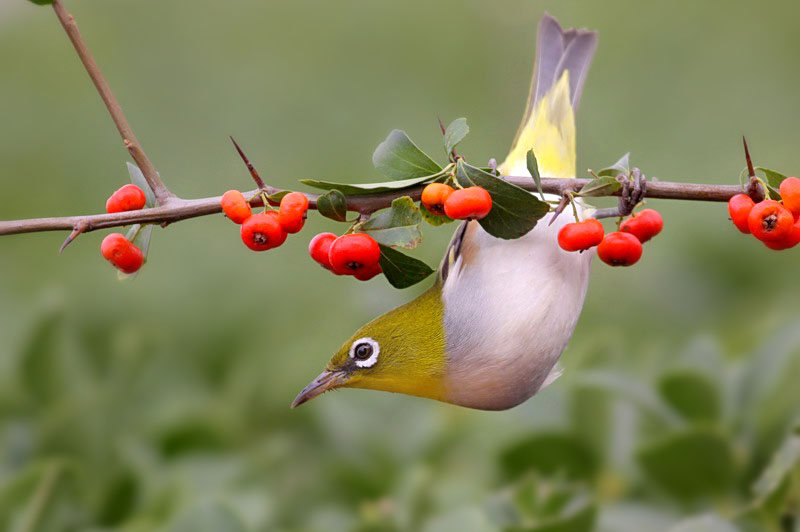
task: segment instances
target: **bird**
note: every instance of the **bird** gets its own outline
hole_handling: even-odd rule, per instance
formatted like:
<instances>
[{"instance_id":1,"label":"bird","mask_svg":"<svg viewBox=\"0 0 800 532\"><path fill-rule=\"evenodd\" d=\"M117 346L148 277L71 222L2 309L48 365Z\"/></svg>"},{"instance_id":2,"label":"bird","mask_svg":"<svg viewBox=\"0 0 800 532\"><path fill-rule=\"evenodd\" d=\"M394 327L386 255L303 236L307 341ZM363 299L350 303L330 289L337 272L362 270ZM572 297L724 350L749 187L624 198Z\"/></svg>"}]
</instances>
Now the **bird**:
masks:
<instances>
[{"instance_id":1,"label":"bird","mask_svg":"<svg viewBox=\"0 0 800 532\"><path fill-rule=\"evenodd\" d=\"M463 221L454 233L432 286L417 298L374 319L356 331L331 358L324 371L303 389L292 403L293 408L332 389L359 388L412 395L479 410L506 410L524 402L561 375L558 361L576 327L587 292L592 252L568 253L557 247L557 234L562 226L576 220L568 210L557 217L549 213L525 236L512 240L497 239L484 231L476 221ZM530 149L536 154L540 175L569 179L576 176L576 113L584 84L597 44L597 32L584 29L563 29L556 19L546 13L539 23L534 70L525 112L507 158L497 169L503 175L529 175L525 156Z\"/></svg>"}]
</instances>

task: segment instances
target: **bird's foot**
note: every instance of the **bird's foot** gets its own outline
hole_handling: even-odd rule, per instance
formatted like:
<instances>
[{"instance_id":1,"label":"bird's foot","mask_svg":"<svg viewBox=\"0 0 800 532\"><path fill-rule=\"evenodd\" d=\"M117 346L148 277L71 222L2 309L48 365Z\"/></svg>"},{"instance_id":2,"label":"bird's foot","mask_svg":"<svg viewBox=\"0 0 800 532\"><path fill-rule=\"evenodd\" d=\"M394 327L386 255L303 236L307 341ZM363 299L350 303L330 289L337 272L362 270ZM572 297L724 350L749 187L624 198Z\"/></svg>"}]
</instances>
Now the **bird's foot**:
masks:
<instances>
[{"instance_id":1,"label":"bird's foot","mask_svg":"<svg viewBox=\"0 0 800 532\"><path fill-rule=\"evenodd\" d=\"M622 186L617 207L605 209L598 209L593 216L595 218L624 217L630 215L633 211L645 198L647 185L646 176L637 168L632 168L630 177L623 175L618 176L617 180Z\"/></svg>"}]
</instances>

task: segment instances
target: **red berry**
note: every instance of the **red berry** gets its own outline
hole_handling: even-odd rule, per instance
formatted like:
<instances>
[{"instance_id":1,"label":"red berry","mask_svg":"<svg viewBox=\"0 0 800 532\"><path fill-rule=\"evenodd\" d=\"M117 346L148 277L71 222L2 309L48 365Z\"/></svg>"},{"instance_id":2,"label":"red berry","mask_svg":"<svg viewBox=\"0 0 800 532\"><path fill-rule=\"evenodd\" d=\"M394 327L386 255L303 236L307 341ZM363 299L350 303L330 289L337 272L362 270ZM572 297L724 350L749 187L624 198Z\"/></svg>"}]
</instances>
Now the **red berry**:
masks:
<instances>
[{"instance_id":1,"label":"red berry","mask_svg":"<svg viewBox=\"0 0 800 532\"><path fill-rule=\"evenodd\" d=\"M142 209L146 203L146 197L141 188L133 184L127 184L115 191L108 199L106 203L106 211L109 213L114 213Z\"/></svg>"},{"instance_id":2,"label":"red berry","mask_svg":"<svg viewBox=\"0 0 800 532\"><path fill-rule=\"evenodd\" d=\"M130 274L139 270L143 264L144 258L142 252L138 247L128 240L121 233L112 233L105 237L101 244L101 252L102 256L123 273Z\"/></svg>"},{"instance_id":3,"label":"red berry","mask_svg":"<svg viewBox=\"0 0 800 532\"><path fill-rule=\"evenodd\" d=\"M749 215L755 204L751 197L745 194L738 194L729 199L728 205L728 211L731 219L739 231L745 234L750 234L748 219Z\"/></svg>"},{"instance_id":4,"label":"red berry","mask_svg":"<svg viewBox=\"0 0 800 532\"><path fill-rule=\"evenodd\" d=\"M446 200L454 191L454 189L448 185L441 183L430 183L423 190L421 198L421 202L428 211L435 215L445 215L444 205Z\"/></svg>"},{"instance_id":5,"label":"red berry","mask_svg":"<svg viewBox=\"0 0 800 532\"><path fill-rule=\"evenodd\" d=\"M279 211L279 222L284 231L288 233L298 233L302 228L306 218L309 202L306 196L299 192L290 192L281 199Z\"/></svg>"},{"instance_id":6,"label":"red berry","mask_svg":"<svg viewBox=\"0 0 800 532\"><path fill-rule=\"evenodd\" d=\"M621 232L613 232L605 236L597 248L598 255L602 261L612 266L629 266L635 264L640 258L642 254L642 245L639 239L631 233Z\"/></svg>"},{"instance_id":7,"label":"red berry","mask_svg":"<svg viewBox=\"0 0 800 532\"><path fill-rule=\"evenodd\" d=\"M794 219L792 214L778 202L773 200L765 200L755 205L748 216L748 223L750 231L757 239L764 241L772 241L783 240L791 230L794 223Z\"/></svg>"},{"instance_id":8,"label":"red berry","mask_svg":"<svg viewBox=\"0 0 800 532\"><path fill-rule=\"evenodd\" d=\"M566 251L582 251L598 245L603 239L604 233L604 229L601 223L597 219L590 218L580 222L567 224L559 230L558 239L559 246Z\"/></svg>"},{"instance_id":9,"label":"red berry","mask_svg":"<svg viewBox=\"0 0 800 532\"><path fill-rule=\"evenodd\" d=\"M277 213L271 211L266 213L262 212L253 215L243 222L241 226L241 237L246 246L255 251L261 251L271 249L279 246L284 243L287 237L286 233L281 227L279 223Z\"/></svg>"},{"instance_id":10,"label":"red berry","mask_svg":"<svg viewBox=\"0 0 800 532\"><path fill-rule=\"evenodd\" d=\"M796 177L788 177L782 181L779 190L783 203L784 207L790 211L791 211L795 218L800 217L800 180Z\"/></svg>"},{"instance_id":11,"label":"red berry","mask_svg":"<svg viewBox=\"0 0 800 532\"><path fill-rule=\"evenodd\" d=\"M764 244L769 248L775 250L783 250L792 248L800 244L800 218L798 218L787 235L783 239L772 241L764 241Z\"/></svg>"},{"instance_id":12,"label":"red berry","mask_svg":"<svg viewBox=\"0 0 800 532\"><path fill-rule=\"evenodd\" d=\"M456 190L447 198L444 204L445 214L449 217L455 219L482 219L489 213L492 207L492 197L484 188L475 186L462 189Z\"/></svg>"},{"instance_id":13,"label":"red berry","mask_svg":"<svg viewBox=\"0 0 800 532\"><path fill-rule=\"evenodd\" d=\"M377 263L370 267L365 267L360 269L353 274L355 278L361 281L367 281L378 275L382 273L382 269L379 263Z\"/></svg>"},{"instance_id":14,"label":"red berry","mask_svg":"<svg viewBox=\"0 0 800 532\"><path fill-rule=\"evenodd\" d=\"M223 195L221 199L221 206L226 216L232 221L237 224L241 224L251 216L252 212L251 207L242 193L237 190L228 190Z\"/></svg>"},{"instance_id":15,"label":"red berry","mask_svg":"<svg viewBox=\"0 0 800 532\"><path fill-rule=\"evenodd\" d=\"M331 245L329 249L329 262L334 272L341 275L353 275L363 269L368 270L374 268L380 258L380 249L378 243L371 237L362 233L351 233L337 238Z\"/></svg>"},{"instance_id":16,"label":"red berry","mask_svg":"<svg viewBox=\"0 0 800 532\"><path fill-rule=\"evenodd\" d=\"M645 209L622 222L620 226L621 231L632 234L638 238L641 243L645 243L655 236L660 233L663 228L663 219L659 213L653 209Z\"/></svg>"},{"instance_id":17,"label":"red berry","mask_svg":"<svg viewBox=\"0 0 800 532\"><path fill-rule=\"evenodd\" d=\"M324 269L332 270L329 258L329 251L332 243L338 237L333 233L320 233L311 240L309 244L309 253L312 259L322 266Z\"/></svg>"}]
</instances>

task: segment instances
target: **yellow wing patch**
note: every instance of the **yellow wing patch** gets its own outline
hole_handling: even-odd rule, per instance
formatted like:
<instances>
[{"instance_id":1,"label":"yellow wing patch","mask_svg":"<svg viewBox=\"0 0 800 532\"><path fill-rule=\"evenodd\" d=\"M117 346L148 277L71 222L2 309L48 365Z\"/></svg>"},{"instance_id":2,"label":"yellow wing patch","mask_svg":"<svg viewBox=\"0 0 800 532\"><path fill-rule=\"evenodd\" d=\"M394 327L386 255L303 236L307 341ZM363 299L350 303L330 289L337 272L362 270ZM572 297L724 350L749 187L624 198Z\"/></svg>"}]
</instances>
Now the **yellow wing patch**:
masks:
<instances>
[{"instance_id":1,"label":"yellow wing patch","mask_svg":"<svg viewBox=\"0 0 800 532\"><path fill-rule=\"evenodd\" d=\"M522 128L508 156L500 168L501 173L508 175L527 174L526 155L531 148L536 155L540 173L544 177L574 178L576 174L576 148L575 113L571 103L569 76L569 71L565 71L560 79L540 100Z\"/></svg>"}]
</instances>

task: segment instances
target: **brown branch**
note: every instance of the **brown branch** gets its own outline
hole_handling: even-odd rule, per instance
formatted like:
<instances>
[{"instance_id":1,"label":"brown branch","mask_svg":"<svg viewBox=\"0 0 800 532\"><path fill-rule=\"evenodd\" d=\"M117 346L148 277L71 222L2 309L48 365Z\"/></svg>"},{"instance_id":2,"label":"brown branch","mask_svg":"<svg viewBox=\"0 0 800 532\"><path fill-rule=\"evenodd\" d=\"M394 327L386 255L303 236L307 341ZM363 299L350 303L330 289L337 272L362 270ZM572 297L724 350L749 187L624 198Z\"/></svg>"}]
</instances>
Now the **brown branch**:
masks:
<instances>
[{"instance_id":1,"label":"brown branch","mask_svg":"<svg viewBox=\"0 0 800 532\"><path fill-rule=\"evenodd\" d=\"M221 212L220 197L186 200L173 197L168 204L153 208L120 213L4 221L0 221L0 236L14 234L64 230L85 232L140 223L160 224L164 225L178 221ZM710 185L657 181L650 181L647 190L647 198L724 202L742 191L739 185ZM419 200L424 184L412 188L366 195L347 196L347 210L368 215L378 210L389 207L394 199L408 195L415 201ZM580 189L590 179L575 179L541 178L543 192L561 196L567 191ZM535 191L536 187L531 177L505 176L504 179L529 191ZM307 194L311 210L316 208L317 194ZM250 202L254 207L263 206L263 200L258 195ZM282 191L271 187L266 187L266 193L272 195ZM248 197L257 194L256 190L244 194Z\"/></svg>"},{"instance_id":2,"label":"brown branch","mask_svg":"<svg viewBox=\"0 0 800 532\"><path fill-rule=\"evenodd\" d=\"M106 107L120 134L125 146L136 163L153 191L159 203L163 205L169 203L174 197L161 180L154 166L143 150L112 91L81 35L73 17L66 9L60 0L55 0L52 5L55 12Z\"/></svg>"}]
</instances>

